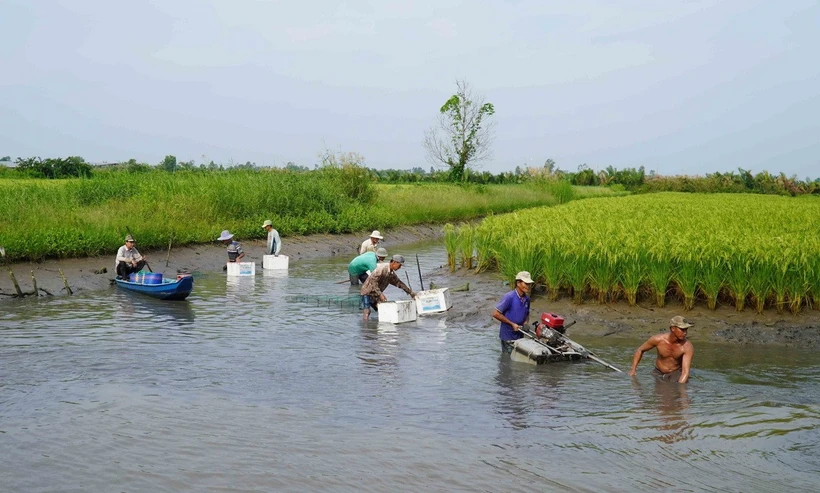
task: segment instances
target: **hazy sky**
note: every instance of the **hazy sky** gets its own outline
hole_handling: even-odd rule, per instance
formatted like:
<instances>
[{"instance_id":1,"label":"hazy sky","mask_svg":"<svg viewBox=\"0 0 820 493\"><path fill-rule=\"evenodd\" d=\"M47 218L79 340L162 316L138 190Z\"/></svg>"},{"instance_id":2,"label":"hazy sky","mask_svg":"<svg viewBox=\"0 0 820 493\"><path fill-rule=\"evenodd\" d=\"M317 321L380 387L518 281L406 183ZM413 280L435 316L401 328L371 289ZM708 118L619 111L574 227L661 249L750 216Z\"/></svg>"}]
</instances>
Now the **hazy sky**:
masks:
<instances>
[{"instance_id":1,"label":"hazy sky","mask_svg":"<svg viewBox=\"0 0 820 493\"><path fill-rule=\"evenodd\" d=\"M596 169L644 166L663 174L699 174L740 168L820 178L820 1L802 0L620 0L352 1L221 1L1 0L0 11L0 156L81 156L92 162L133 159L156 164L168 153L185 160L283 165L289 161L312 167L322 149L359 152L372 168L429 168L421 143L424 131L434 123L439 108L455 89L455 79L464 79L495 105L497 126L493 157L481 169L497 172L521 165L541 166L550 157L565 171L584 163Z\"/></svg>"}]
</instances>

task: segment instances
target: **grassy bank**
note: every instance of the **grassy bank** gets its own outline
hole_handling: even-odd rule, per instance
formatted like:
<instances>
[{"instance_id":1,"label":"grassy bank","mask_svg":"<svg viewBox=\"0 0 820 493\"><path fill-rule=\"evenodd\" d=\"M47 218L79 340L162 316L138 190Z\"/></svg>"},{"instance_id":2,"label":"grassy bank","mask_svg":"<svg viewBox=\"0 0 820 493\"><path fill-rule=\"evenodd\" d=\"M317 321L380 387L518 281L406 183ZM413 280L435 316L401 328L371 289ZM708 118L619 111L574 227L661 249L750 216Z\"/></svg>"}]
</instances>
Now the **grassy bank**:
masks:
<instances>
[{"instance_id":1,"label":"grassy bank","mask_svg":"<svg viewBox=\"0 0 820 493\"><path fill-rule=\"evenodd\" d=\"M388 228L403 225L465 220L493 213L506 212L566 200L566 190L553 191L550 186L518 185L448 185L444 184L376 185L369 182L364 171L355 167L322 169L309 172L292 172L284 170L243 170L169 173L158 171L131 173L122 171L96 172L92 178L62 180L0 179L0 245L5 247L11 260L36 260L51 257L77 257L114 252L121 243L128 227L137 238L141 249L166 247L171 237L176 245L212 242L223 229L229 229L240 239L262 238L265 234L260 226L265 219L271 219L282 236L318 233L341 233ZM585 193L611 194L607 189L596 189Z\"/></svg>"},{"instance_id":2,"label":"grassy bank","mask_svg":"<svg viewBox=\"0 0 820 493\"><path fill-rule=\"evenodd\" d=\"M532 209L486 219L477 227L447 228L445 237L451 268L459 261L470 268L472 248L476 248L478 269L498 268L511 281L519 270L528 270L538 282L546 286L551 297L570 296L578 303L591 298L604 303L623 297L633 306L641 298L662 306L670 298L678 299L688 310L700 302L713 309L720 303L731 303L739 310L751 305L758 313L767 308L796 313L808 306L820 307L820 197L805 196L797 198L758 195L661 193L657 194L575 202L557 207Z\"/></svg>"}]
</instances>

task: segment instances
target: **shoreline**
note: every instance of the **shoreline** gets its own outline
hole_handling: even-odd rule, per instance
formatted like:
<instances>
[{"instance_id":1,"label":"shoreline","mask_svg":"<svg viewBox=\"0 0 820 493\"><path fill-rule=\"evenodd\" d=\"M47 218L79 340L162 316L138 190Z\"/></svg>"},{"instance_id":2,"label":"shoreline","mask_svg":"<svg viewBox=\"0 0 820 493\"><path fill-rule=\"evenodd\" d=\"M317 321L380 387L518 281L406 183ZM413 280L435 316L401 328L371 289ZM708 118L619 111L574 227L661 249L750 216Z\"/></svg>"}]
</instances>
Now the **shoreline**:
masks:
<instances>
[{"instance_id":1,"label":"shoreline","mask_svg":"<svg viewBox=\"0 0 820 493\"><path fill-rule=\"evenodd\" d=\"M569 337L627 338L638 345L651 335L667 330L670 317L682 315L696 323L689 337L696 344L706 342L720 342L744 344L769 344L820 347L820 309L806 309L796 316L788 312L780 314L770 309L760 315L748 308L738 313L733 306L719 306L715 311L699 305L690 311L684 311L681 303L670 300L663 309L646 302L631 307L623 301L600 305L593 301L576 304L566 297L553 302L537 292L533 297L531 321L537 320L542 312L553 312L577 322L569 331ZM63 272L74 294L106 289L114 277L114 252L109 256L103 256L10 264L23 292L32 292L31 271L35 275L38 287L56 296L67 295L59 270ZM492 309L503 294L510 289L496 273L478 274L462 269L453 272L445 265L425 274L426 282L453 288L469 283L470 291L451 291L452 308L443 316L449 321L497 330L497 323L490 318ZM225 246L215 243L172 248L169 256L167 250L143 251L155 271L166 273L166 277L179 272L220 272L225 262ZM331 235L325 234L284 237L281 253L296 261L343 256L352 258L357 255L357 248L370 232L354 234ZM443 237L442 225L417 225L382 231L390 247ZM265 244L263 240L241 241L248 261L261 262ZM9 275L6 271L0 278L0 304L18 301Z\"/></svg>"}]
</instances>

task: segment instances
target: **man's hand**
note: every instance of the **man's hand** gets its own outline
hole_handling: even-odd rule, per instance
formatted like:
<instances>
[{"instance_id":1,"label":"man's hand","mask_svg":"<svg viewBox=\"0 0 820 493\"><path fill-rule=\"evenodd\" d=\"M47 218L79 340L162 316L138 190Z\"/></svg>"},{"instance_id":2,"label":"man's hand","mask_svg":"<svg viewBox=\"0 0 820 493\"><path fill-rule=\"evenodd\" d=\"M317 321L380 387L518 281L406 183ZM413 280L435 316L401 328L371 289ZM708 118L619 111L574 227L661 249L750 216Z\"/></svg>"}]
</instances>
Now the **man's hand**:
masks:
<instances>
[{"instance_id":1,"label":"man's hand","mask_svg":"<svg viewBox=\"0 0 820 493\"><path fill-rule=\"evenodd\" d=\"M636 370L634 369L630 369L627 374L629 376L635 376L636 374Z\"/></svg>"},{"instance_id":2,"label":"man's hand","mask_svg":"<svg viewBox=\"0 0 820 493\"><path fill-rule=\"evenodd\" d=\"M416 298L417 294L416 292L412 292L412 290L410 294L411 298Z\"/></svg>"},{"instance_id":3,"label":"man's hand","mask_svg":"<svg viewBox=\"0 0 820 493\"><path fill-rule=\"evenodd\" d=\"M382 293L381 295L380 293L379 300L382 302L388 301L387 300L386 296Z\"/></svg>"},{"instance_id":4,"label":"man's hand","mask_svg":"<svg viewBox=\"0 0 820 493\"><path fill-rule=\"evenodd\" d=\"M521 327L520 325L513 323L511 323L511 325L514 331L519 331Z\"/></svg>"}]
</instances>

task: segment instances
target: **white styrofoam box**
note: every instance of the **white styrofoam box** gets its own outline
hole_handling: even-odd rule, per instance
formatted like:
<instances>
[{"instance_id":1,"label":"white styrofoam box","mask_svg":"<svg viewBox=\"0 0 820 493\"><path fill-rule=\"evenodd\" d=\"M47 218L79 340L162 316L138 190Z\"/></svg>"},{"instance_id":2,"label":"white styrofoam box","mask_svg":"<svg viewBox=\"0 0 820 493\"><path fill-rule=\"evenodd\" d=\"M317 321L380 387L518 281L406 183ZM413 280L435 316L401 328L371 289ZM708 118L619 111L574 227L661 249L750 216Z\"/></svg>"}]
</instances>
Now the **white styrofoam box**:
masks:
<instances>
[{"instance_id":1,"label":"white styrofoam box","mask_svg":"<svg viewBox=\"0 0 820 493\"><path fill-rule=\"evenodd\" d=\"M450 294L448 288L435 289L417 292L415 300L418 314L421 315L425 314L443 312L451 308Z\"/></svg>"},{"instance_id":2,"label":"white styrofoam box","mask_svg":"<svg viewBox=\"0 0 820 493\"><path fill-rule=\"evenodd\" d=\"M415 300L400 300L384 302L378 304L378 314L379 322L390 323L394 324L413 321L417 320L417 314Z\"/></svg>"},{"instance_id":3,"label":"white styrofoam box","mask_svg":"<svg viewBox=\"0 0 820 493\"><path fill-rule=\"evenodd\" d=\"M289 266L289 257L284 255L263 255L263 269L280 270L287 270Z\"/></svg>"},{"instance_id":4,"label":"white styrofoam box","mask_svg":"<svg viewBox=\"0 0 820 493\"><path fill-rule=\"evenodd\" d=\"M227 262L227 276L255 276L255 262Z\"/></svg>"}]
</instances>

